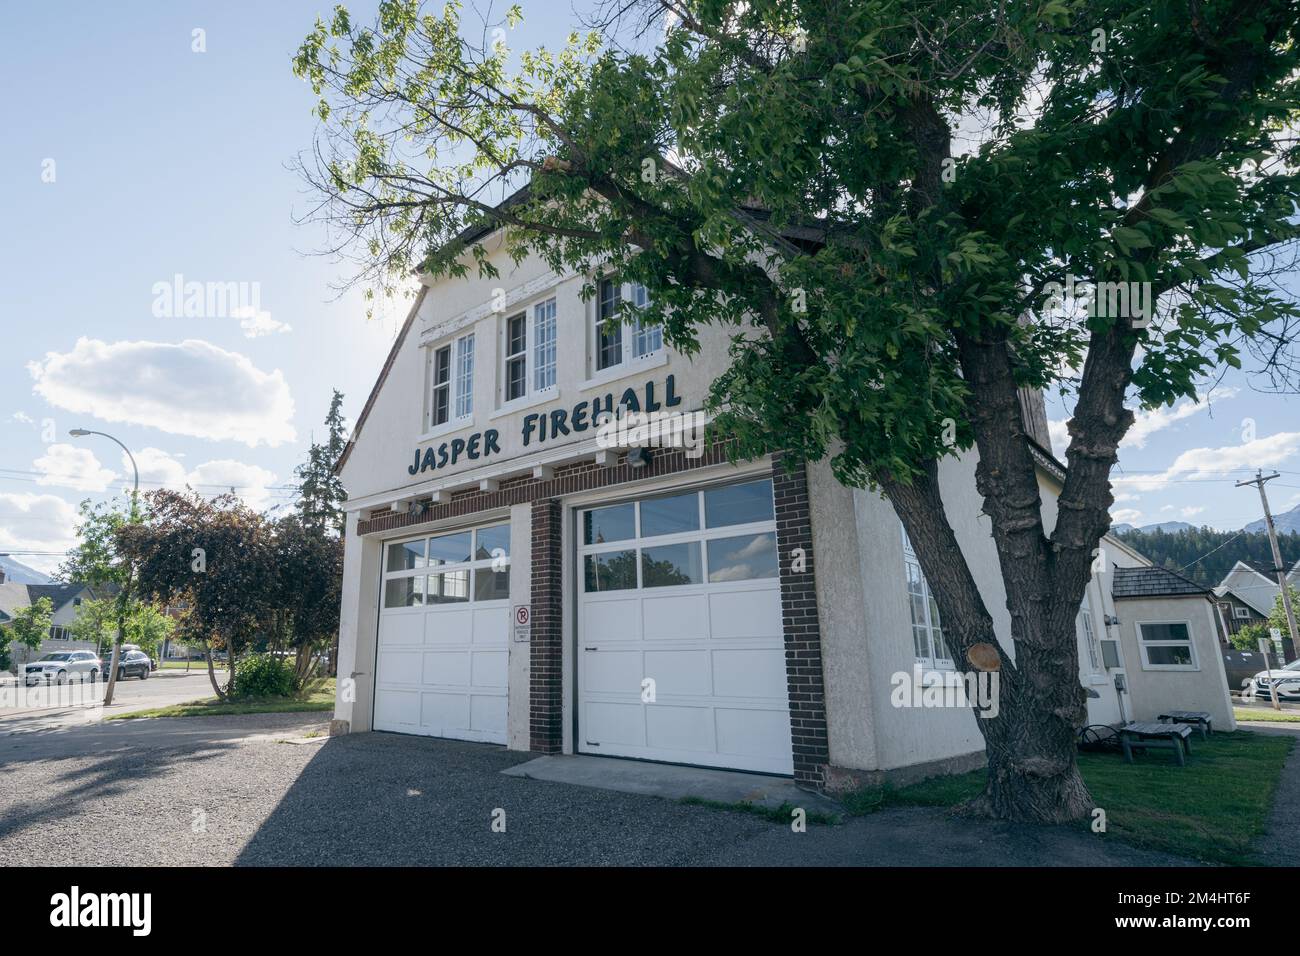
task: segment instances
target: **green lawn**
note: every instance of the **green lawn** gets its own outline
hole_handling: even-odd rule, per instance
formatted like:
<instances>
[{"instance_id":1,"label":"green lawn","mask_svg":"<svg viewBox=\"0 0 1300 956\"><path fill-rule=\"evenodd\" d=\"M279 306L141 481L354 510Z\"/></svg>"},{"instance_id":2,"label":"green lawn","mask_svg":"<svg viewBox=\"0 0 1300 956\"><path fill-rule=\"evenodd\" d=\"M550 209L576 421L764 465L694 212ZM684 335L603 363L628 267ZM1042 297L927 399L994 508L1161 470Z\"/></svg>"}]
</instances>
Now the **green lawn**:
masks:
<instances>
[{"instance_id":1,"label":"green lawn","mask_svg":"<svg viewBox=\"0 0 1300 956\"><path fill-rule=\"evenodd\" d=\"M328 678L313 683L306 692L295 698L255 698L226 702L218 701L215 697L186 703L108 716L107 720L167 717L213 716L262 713L332 711L334 707L335 693L335 679Z\"/></svg>"},{"instance_id":2,"label":"green lawn","mask_svg":"<svg viewBox=\"0 0 1300 956\"><path fill-rule=\"evenodd\" d=\"M1106 810L1108 830L1103 839L1119 838L1133 844L1209 862L1240 865L1252 863L1251 844L1264 832L1281 770L1293 743L1291 738L1240 732L1215 734L1207 741L1193 740L1191 757L1185 769L1176 767L1169 752L1152 750L1136 757L1136 764L1126 764L1120 755L1080 754L1080 768L1097 806ZM851 795L844 803L851 814L858 815L891 806L952 806L981 792L986 774L982 771L939 778L903 788L872 788Z\"/></svg>"},{"instance_id":3,"label":"green lawn","mask_svg":"<svg viewBox=\"0 0 1300 956\"><path fill-rule=\"evenodd\" d=\"M188 664L183 661L165 661L160 664L160 669L171 670L186 670ZM188 663L190 672L206 673L207 667L205 661L193 661ZM214 662L214 669L220 671L225 669L224 665Z\"/></svg>"},{"instance_id":4,"label":"green lawn","mask_svg":"<svg viewBox=\"0 0 1300 956\"><path fill-rule=\"evenodd\" d=\"M1286 723L1300 723L1300 711L1292 710L1276 711L1270 708L1239 708L1234 708L1234 715L1238 721L1277 722Z\"/></svg>"}]
</instances>

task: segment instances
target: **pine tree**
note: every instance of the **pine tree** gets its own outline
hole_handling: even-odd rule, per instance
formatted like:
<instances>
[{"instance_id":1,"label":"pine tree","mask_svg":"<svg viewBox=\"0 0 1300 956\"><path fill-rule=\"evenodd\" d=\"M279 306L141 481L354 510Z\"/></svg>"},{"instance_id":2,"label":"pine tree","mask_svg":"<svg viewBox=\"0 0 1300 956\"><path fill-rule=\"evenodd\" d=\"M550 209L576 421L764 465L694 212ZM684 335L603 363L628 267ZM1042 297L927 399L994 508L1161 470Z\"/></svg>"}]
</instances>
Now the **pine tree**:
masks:
<instances>
[{"instance_id":1,"label":"pine tree","mask_svg":"<svg viewBox=\"0 0 1300 956\"><path fill-rule=\"evenodd\" d=\"M307 461L295 469L295 475L299 478L297 507L305 522L333 528L339 534L343 534L345 519L342 504L346 498L346 492L334 468L346 445L347 438L342 410L343 394L334 388L329 409L324 421L327 429L327 437L324 443L312 442L308 450Z\"/></svg>"}]
</instances>

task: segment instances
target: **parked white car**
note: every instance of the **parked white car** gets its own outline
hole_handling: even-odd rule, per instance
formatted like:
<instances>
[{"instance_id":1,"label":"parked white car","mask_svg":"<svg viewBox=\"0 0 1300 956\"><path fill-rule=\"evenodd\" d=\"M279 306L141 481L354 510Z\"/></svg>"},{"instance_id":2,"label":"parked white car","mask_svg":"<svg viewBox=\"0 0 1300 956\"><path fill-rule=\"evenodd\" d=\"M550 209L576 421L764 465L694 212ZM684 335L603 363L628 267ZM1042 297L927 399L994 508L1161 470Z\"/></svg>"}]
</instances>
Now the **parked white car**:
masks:
<instances>
[{"instance_id":1,"label":"parked white car","mask_svg":"<svg viewBox=\"0 0 1300 956\"><path fill-rule=\"evenodd\" d=\"M44 683L64 684L73 681L96 681L102 672L101 661L92 651L72 651L66 652L48 653L25 667L24 680L26 687Z\"/></svg>"},{"instance_id":2,"label":"parked white car","mask_svg":"<svg viewBox=\"0 0 1300 956\"><path fill-rule=\"evenodd\" d=\"M1271 699L1271 686L1276 681L1278 698L1288 700L1300 700L1300 658L1282 667L1259 672L1247 681L1246 697L1266 700Z\"/></svg>"}]
</instances>

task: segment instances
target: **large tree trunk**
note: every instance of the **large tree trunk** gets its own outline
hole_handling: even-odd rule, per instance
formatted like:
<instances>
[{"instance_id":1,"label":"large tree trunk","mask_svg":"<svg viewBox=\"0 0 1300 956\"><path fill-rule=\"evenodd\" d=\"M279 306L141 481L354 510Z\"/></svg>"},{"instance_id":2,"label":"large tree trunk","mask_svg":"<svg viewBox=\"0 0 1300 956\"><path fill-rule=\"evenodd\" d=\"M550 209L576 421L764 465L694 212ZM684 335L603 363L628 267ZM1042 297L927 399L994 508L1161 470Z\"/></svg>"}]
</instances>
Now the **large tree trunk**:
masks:
<instances>
[{"instance_id":1,"label":"large tree trunk","mask_svg":"<svg viewBox=\"0 0 1300 956\"><path fill-rule=\"evenodd\" d=\"M121 654L125 622L123 613L119 608L117 620L117 631L110 658L104 697L103 706L110 706L113 700Z\"/></svg>"},{"instance_id":2,"label":"large tree trunk","mask_svg":"<svg viewBox=\"0 0 1300 956\"><path fill-rule=\"evenodd\" d=\"M1077 767L1076 733L1086 718L1085 694L1078 678L1077 641L1071 615L1068 632L1013 626L1015 657L1014 662L1000 643L984 600L948 521L940 493L937 463L931 463L924 474L907 483L882 475L879 481L902 521L939 606L945 639L953 650L956 665L964 674L991 667L998 672L997 716L976 716L976 723L985 740L989 769L985 792L965 809L1003 819L1048 823L1068 822L1084 818L1094 805ZM1003 569L1009 607L1029 600L1032 572L1021 575L1019 562ZM996 663L985 662L989 649L996 651Z\"/></svg>"}]
</instances>

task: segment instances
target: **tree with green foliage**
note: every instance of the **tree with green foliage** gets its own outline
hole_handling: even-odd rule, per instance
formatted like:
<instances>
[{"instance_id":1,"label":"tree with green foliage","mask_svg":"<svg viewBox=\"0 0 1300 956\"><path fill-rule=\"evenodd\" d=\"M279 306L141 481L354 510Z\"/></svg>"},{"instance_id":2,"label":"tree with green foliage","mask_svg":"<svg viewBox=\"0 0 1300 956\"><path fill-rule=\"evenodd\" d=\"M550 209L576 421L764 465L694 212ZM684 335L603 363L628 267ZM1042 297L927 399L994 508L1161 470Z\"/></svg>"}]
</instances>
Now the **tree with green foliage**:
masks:
<instances>
[{"instance_id":1,"label":"tree with green foliage","mask_svg":"<svg viewBox=\"0 0 1300 956\"><path fill-rule=\"evenodd\" d=\"M164 489L145 494L141 522L119 527L116 545L136 569L139 594L161 605L186 608L176 626L180 639L203 646L213 690L222 701L229 696L239 656L251 647L273 612L277 596L272 523L231 494L208 499L195 492L182 493ZM213 648L227 652L229 671L225 687L218 684L212 657Z\"/></svg>"},{"instance_id":2,"label":"tree with green foliage","mask_svg":"<svg viewBox=\"0 0 1300 956\"><path fill-rule=\"evenodd\" d=\"M1077 658L1076 617L1113 501L1109 477L1135 408L1170 404L1245 356L1264 365L1271 385L1290 385L1297 306L1270 278L1270 261L1295 238L1300 157L1293 131L1300 101L1300 22L1292 0L1065 0L993 6L982 0L827 0L620 0L587 36L572 35L563 49L511 53L504 41L520 15L512 8L494 44L479 46L455 2L426 13L417 0L381 0L373 26L360 25L341 6L302 42L293 67L313 88L322 132L300 171L321 199L320 216L354 243L360 280L391 291L417 270L437 276L498 275L474 226L501 227L511 256L536 255L557 271L643 283L651 302L639 315L680 352L694 352L703 325L731 329L730 366L714 382L709 400L740 456L780 450L794 460L828 459L842 484L881 490L897 512L934 592L958 668L1001 667L999 716L976 721L989 756L986 790L968 809L1010 819L1054 822L1085 818L1095 804L1077 769L1076 733L1087 717ZM942 460L976 450L974 486L991 531L1011 625L1000 635L949 520L938 477ZM1059 388L1073 403L1066 473L1053 527L1046 527L1023 389Z\"/></svg>"},{"instance_id":3,"label":"tree with green foliage","mask_svg":"<svg viewBox=\"0 0 1300 956\"><path fill-rule=\"evenodd\" d=\"M11 620L0 626L0 649L7 657L10 653L9 648L15 642L26 647L31 651L37 651L48 636L53 619L53 604L49 597L41 597L34 603L15 611Z\"/></svg>"},{"instance_id":4,"label":"tree with green foliage","mask_svg":"<svg viewBox=\"0 0 1300 956\"><path fill-rule=\"evenodd\" d=\"M334 469L346 445L347 437L342 411L343 394L335 388L324 424L327 430L326 442L310 444L307 461L294 470L299 479L297 508L303 520L329 528L341 535L345 525L345 516L342 505L346 498L346 491Z\"/></svg>"},{"instance_id":5,"label":"tree with green foliage","mask_svg":"<svg viewBox=\"0 0 1300 956\"><path fill-rule=\"evenodd\" d=\"M1118 533L1118 538L1152 560L1156 565L1180 572L1198 583L1212 586L1219 584L1238 561L1259 567L1273 567L1273 557L1267 532L1220 531L1207 527L1170 532L1159 529L1150 531L1130 530ZM1288 567L1300 560L1300 533L1278 534L1280 550Z\"/></svg>"},{"instance_id":6,"label":"tree with green foliage","mask_svg":"<svg viewBox=\"0 0 1300 956\"><path fill-rule=\"evenodd\" d=\"M93 504L87 499L80 504L80 520L76 528L78 542L58 570L57 577L66 582L81 582L97 588L114 588L115 633L110 658L105 664L107 675L104 697L105 706L112 704L115 691L118 668L128 618L134 604L134 569L127 556L121 552L118 537L124 529L139 521L138 504L135 495L123 506L115 500Z\"/></svg>"},{"instance_id":7,"label":"tree with green foliage","mask_svg":"<svg viewBox=\"0 0 1300 956\"><path fill-rule=\"evenodd\" d=\"M69 630L73 639L94 644L96 648L96 653L103 657L105 645L111 645L114 639L117 616L116 600L109 598L83 599L69 625Z\"/></svg>"}]
</instances>

